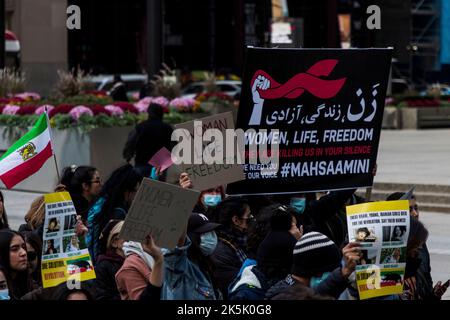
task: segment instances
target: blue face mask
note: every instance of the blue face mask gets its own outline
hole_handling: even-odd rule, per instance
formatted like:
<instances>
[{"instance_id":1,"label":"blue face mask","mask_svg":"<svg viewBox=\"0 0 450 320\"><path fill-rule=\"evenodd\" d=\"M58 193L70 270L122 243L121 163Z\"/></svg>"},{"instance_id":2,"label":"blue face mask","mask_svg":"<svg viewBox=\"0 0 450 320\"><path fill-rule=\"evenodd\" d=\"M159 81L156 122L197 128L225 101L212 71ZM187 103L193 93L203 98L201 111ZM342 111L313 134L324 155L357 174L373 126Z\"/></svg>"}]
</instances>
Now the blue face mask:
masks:
<instances>
[{"instance_id":1,"label":"blue face mask","mask_svg":"<svg viewBox=\"0 0 450 320\"><path fill-rule=\"evenodd\" d=\"M221 202L222 198L220 194L204 194L203 197L203 201L206 206L210 207L214 207L216 206Z\"/></svg>"},{"instance_id":2,"label":"blue face mask","mask_svg":"<svg viewBox=\"0 0 450 320\"><path fill-rule=\"evenodd\" d=\"M206 256L210 256L215 250L217 246L218 241L216 233L213 231L209 232L208 232L201 235L200 246L201 252Z\"/></svg>"},{"instance_id":3,"label":"blue face mask","mask_svg":"<svg viewBox=\"0 0 450 320\"><path fill-rule=\"evenodd\" d=\"M290 206L295 209L295 211L299 214L300 214L304 213L306 205L306 199L304 198L291 198Z\"/></svg>"},{"instance_id":4,"label":"blue face mask","mask_svg":"<svg viewBox=\"0 0 450 320\"><path fill-rule=\"evenodd\" d=\"M2 289L4 290L0 290L0 300L10 300L9 291L8 289Z\"/></svg>"},{"instance_id":5,"label":"blue face mask","mask_svg":"<svg viewBox=\"0 0 450 320\"><path fill-rule=\"evenodd\" d=\"M323 276L317 277L312 277L310 280L310 287L314 289L315 288L331 274L330 272L326 272L321 275Z\"/></svg>"}]
</instances>

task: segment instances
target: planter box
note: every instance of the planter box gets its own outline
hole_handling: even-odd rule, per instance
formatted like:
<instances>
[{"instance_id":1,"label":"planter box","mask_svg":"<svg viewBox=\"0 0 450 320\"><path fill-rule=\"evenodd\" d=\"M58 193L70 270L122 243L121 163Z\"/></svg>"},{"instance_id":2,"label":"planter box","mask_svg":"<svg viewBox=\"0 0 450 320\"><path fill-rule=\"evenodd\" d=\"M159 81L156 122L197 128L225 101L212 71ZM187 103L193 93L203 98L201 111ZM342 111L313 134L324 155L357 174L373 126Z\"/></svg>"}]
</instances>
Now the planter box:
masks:
<instances>
[{"instance_id":1,"label":"planter box","mask_svg":"<svg viewBox=\"0 0 450 320\"><path fill-rule=\"evenodd\" d=\"M93 130L87 134L81 133L78 129L56 130L52 130L53 138L53 143L60 173L64 167L72 165L90 165L96 167L105 180L112 171L120 165L126 163L122 156L122 151L129 133L134 127L116 127L114 128L98 128ZM47 161L39 172L15 186L14 190L20 190L38 192L49 192L53 191L58 182L56 171L54 158L52 157ZM0 149L4 151L10 147L15 142L14 138L5 137L5 127L0 127ZM5 186L0 182L0 187L5 188Z\"/></svg>"},{"instance_id":2,"label":"planter box","mask_svg":"<svg viewBox=\"0 0 450 320\"><path fill-rule=\"evenodd\" d=\"M385 107L383 116L382 127L384 129L399 129L401 126L400 118L400 114L398 108L396 107Z\"/></svg>"},{"instance_id":3,"label":"planter box","mask_svg":"<svg viewBox=\"0 0 450 320\"><path fill-rule=\"evenodd\" d=\"M446 128L450 127L450 107L417 107L415 108L400 108L402 128L405 129L411 129L434 128Z\"/></svg>"}]
</instances>

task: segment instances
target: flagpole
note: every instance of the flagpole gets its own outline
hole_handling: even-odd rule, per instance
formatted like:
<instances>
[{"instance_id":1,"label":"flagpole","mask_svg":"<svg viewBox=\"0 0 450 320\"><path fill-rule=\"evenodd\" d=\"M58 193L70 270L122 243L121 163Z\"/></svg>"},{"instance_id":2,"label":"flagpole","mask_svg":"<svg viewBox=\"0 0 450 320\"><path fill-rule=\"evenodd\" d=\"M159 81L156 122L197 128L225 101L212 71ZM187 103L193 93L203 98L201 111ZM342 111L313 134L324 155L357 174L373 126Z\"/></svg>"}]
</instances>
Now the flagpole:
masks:
<instances>
[{"instance_id":1,"label":"flagpole","mask_svg":"<svg viewBox=\"0 0 450 320\"><path fill-rule=\"evenodd\" d=\"M55 164L58 181L57 184L59 184L61 180L58 166L56 156L54 150L52 135L51 125L49 119L47 109L47 107L45 107L45 113L46 117L47 125L49 132L50 136L50 140L52 151L53 156Z\"/></svg>"}]
</instances>

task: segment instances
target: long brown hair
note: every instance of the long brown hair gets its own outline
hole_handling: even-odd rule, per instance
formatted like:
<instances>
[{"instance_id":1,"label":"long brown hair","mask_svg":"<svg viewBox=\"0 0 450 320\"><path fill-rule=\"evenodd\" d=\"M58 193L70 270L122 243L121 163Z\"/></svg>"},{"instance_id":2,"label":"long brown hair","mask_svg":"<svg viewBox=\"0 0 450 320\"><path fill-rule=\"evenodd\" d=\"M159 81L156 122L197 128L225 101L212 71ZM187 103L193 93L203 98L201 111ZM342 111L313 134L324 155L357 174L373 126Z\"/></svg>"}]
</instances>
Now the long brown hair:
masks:
<instances>
[{"instance_id":1,"label":"long brown hair","mask_svg":"<svg viewBox=\"0 0 450 320\"><path fill-rule=\"evenodd\" d=\"M45 218L45 205L44 196L40 196L34 200L31 205L30 208L25 216L25 220L31 229L34 230L38 229L44 222Z\"/></svg>"}]
</instances>

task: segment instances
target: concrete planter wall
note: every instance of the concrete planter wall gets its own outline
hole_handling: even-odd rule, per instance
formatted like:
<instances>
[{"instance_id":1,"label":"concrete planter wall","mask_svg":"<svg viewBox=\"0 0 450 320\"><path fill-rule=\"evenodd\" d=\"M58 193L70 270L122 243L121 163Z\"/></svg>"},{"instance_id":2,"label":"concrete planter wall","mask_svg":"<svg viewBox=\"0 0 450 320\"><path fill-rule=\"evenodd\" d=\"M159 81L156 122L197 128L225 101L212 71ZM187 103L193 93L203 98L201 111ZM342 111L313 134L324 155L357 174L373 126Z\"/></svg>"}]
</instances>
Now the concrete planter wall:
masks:
<instances>
[{"instance_id":1,"label":"concrete planter wall","mask_svg":"<svg viewBox=\"0 0 450 320\"><path fill-rule=\"evenodd\" d=\"M97 168L100 172L103 178L107 178L114 169L125 162L122 157L122 151L129 133L134 127L116 127L114 128L97 128L86 134L82 133L77 129L57 130L53 130L53 143L60 173L64 167L74 164L79 165L91 165ZM14 189L39 192L52 192L57 183L57 176L55 166L55 162L53 157L47 161L39 172L17 185ZM5 127L0 127L0 149L5 150L9 148L15 140L4 136ZM1 182L0 187L5 187Z\"/></svg>"},{"instance_id":2,"label":"concrete planter wall","mask_svg":"<svg viewBox=\"0 0 450 320\"><path fill-rule=\"evenodd\" d=\"M450 107L418 107L410 108L386 107L384 111L383 123L382 128L385 129L418 129L427 128L450 127Z\"/></svg>"}]
</instances>

